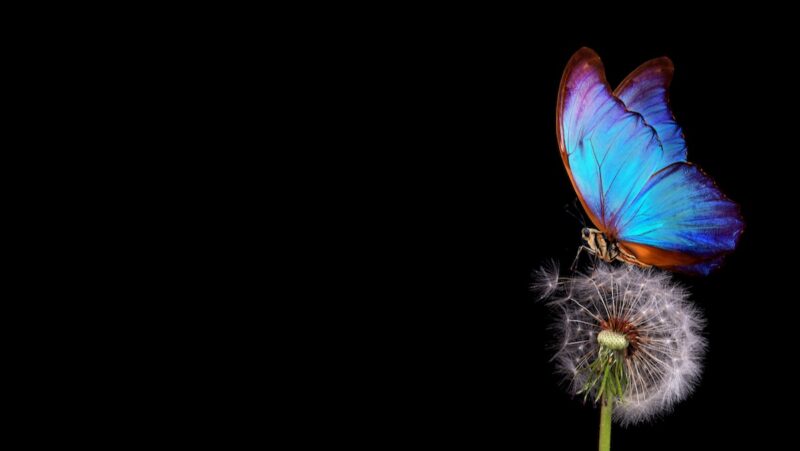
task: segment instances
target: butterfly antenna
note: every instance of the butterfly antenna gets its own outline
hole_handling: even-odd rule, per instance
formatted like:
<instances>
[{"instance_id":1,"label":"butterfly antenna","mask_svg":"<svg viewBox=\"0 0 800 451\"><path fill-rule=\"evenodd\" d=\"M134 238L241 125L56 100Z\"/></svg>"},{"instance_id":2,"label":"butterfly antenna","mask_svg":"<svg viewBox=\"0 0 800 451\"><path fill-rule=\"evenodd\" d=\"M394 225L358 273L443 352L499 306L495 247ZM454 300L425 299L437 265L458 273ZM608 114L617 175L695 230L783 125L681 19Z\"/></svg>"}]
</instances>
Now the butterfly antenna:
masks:
<instances>
[{"instance_id":1,"label":"butterfly antenna","mask_svg":"<svg viewBox=\"0 0 800 451\"><path fill-rule=\"evenodd\" d=\"M578 205L578 199L574 198L572 202L564 206L566 212L571 216L578 220L582 227L587 227L587 222L585 218L582 213L582 209Z\"/></svg>"}]
</instances>

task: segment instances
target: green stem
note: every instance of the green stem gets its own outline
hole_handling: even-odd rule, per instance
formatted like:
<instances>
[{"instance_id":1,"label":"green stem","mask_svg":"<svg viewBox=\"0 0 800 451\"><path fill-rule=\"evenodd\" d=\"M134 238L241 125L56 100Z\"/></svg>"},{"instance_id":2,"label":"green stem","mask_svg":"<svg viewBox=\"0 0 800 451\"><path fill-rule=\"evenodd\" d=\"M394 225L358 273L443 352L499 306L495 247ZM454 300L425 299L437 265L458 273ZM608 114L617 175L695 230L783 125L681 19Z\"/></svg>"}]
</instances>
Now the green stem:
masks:
<instances>
[{"instance_id":1,"label":"green stem","mask_svg":"<svg viewBox=\"0 0 800 451\"><path fill-rule=\"evenodd\" d=\"M600 423L599 446L599 451L610 451L610 447L612 416L613 399L604 396L601 402Z\"/></svg>"}]
</instances>

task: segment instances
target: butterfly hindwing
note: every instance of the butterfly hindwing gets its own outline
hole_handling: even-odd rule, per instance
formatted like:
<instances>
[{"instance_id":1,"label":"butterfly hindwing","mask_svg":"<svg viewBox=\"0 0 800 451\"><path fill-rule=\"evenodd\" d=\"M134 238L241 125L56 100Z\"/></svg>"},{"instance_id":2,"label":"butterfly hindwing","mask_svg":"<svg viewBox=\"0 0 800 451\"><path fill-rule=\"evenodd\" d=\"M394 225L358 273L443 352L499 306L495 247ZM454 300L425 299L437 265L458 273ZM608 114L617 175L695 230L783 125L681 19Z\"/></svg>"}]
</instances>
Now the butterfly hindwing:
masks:
<instances>
[{"instance_id":1,"label":"butterfly hindwing","mask_svg":"<svg viewBox=\"0 0 800 451\"><path fill-rule=\"evenodd\" d=\"M621 218L619 237L620 243L640 259L663 268L702 273L706 273L720 262L718 257L734 250L743 227L738 205L725 197L720 191L711 178L693 164L680 162L671 165L655 173ZM658 254L647 247L665 251Z\"/></svg>"}]
</instances>

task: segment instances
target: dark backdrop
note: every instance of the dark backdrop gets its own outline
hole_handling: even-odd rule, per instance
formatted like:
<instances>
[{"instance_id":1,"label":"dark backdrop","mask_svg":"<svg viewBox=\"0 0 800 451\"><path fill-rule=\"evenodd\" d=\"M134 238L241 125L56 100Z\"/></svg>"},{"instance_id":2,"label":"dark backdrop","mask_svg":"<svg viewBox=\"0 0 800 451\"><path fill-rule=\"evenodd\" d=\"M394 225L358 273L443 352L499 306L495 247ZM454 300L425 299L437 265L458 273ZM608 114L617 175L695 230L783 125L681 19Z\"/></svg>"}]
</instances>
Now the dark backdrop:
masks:
<instances>
[{"instance_id":1,"label":"dark backdrop","mask_svg":"<svg viewBox=\"0 0 800 451\"><path fill-rule=\"evenodd\" d=\"M551 257L569 265L580 242L580 224L564 210L576 198L560 159L555 136L555 103L562 70L573 52L583 45L593 48L602 57L612 87L645 60L665 55L673 60L676 70L671 90L672 108L685 133L690 160L708 171L728 196L740 204L747 226L738 249L715 274L700 278L681 278L707 318L708 351L700 386L672 414L647 424L614 430L612 450L719 449L751 443L754 449L781 449L773 443L788 431L781 420L789 415L776 407L794 405L792 335L796 327L792 265L776 259L795 252L794 221L791 217L792 158L797 151L794 113L796 72L788 67L794 54L780 35L735 33L643 39L633 33L621 38L544 36L498 25L488 29L405 30L373 41L357 35L347 46L357 69L339 96L360 111L350 128L363 152L350 162L359 176L351 188L365 221L356 226L355 237L369 242L365 268L357 283L367 285L370 302L352 312L369 332L354 334L370 372L357 378L356 387L368 389L366 417L357 429L377 432L381 442L538 449L595 449L599 411L569 396L553 370L548 349L550 313L529 291L531 271Z\"/></svg>"}]
</instances>

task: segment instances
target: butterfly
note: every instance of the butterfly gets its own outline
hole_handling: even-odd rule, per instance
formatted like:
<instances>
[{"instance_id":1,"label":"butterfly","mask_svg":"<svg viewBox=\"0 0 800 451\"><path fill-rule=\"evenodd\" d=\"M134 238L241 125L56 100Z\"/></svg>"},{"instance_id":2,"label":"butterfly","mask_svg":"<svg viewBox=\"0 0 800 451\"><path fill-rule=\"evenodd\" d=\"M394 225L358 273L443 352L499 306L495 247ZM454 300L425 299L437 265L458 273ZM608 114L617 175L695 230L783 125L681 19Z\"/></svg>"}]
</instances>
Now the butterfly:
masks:
<instances>
[{"instance_id":1,"label":"butterfly","mask_svg":"<svg viewBox=\"0 0 800 451\"><path fill-rule=\"evenodd\" d=\"M744 228L739 206L724 195L711 178L695 165L688 162L684 136L669 107L668 90L674 70L672 62L665 56L644 63L625 78L614 91L609 88L600 57L590 48L582 48L571 57L562 75L557 102L557 136L561 157L581 204L596 228L583 228L582 237L586 244L578 251L585 250L608 262L617 260L644 267L652 266L685 273L706 274L719 266L724 256L733 251Z\"/></svg>"}]
</instances>

